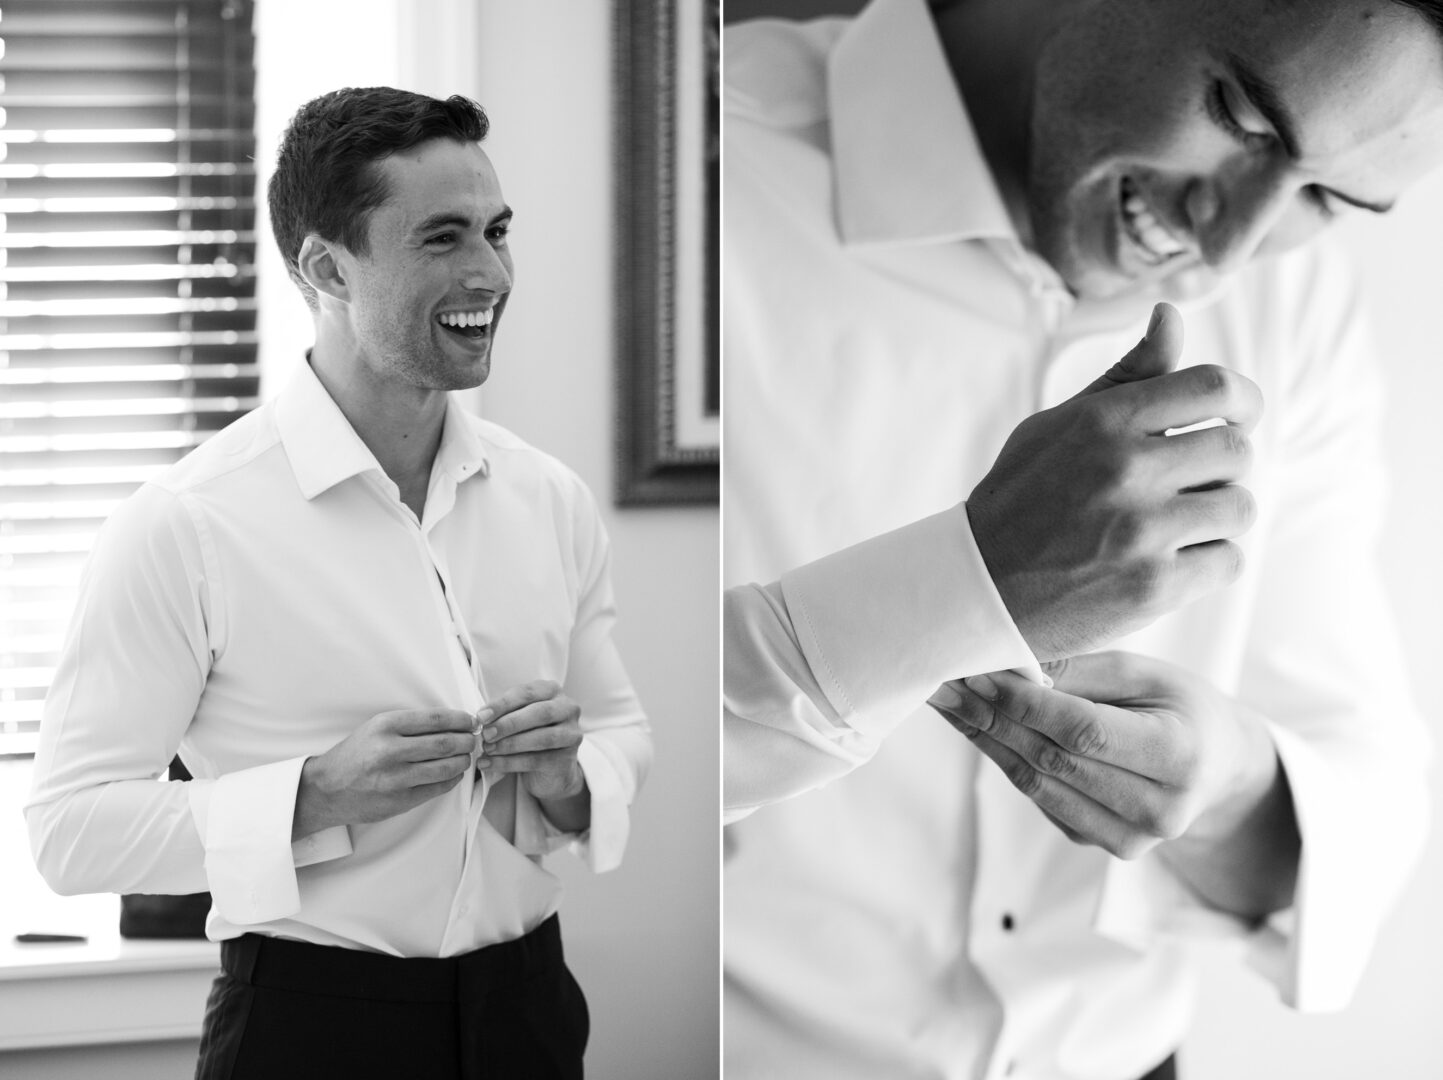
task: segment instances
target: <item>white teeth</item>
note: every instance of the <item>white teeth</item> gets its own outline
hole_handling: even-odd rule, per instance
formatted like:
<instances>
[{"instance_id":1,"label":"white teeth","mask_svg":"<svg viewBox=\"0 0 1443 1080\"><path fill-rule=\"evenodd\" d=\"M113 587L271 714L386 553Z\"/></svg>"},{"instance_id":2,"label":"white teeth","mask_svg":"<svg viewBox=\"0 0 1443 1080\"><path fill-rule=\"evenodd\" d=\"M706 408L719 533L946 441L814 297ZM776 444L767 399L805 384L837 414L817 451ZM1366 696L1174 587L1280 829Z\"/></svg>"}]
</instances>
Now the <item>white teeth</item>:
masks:
<instances>
[{"instance_id":1,"label":"white teeth","mask_svg":"<svg viewBox=\"0 0 1443 1080\"><path fill-rule=\"evenodd\" d=\"M1129 184L1124 189L1122 204L1125 219L1131 234L1158 262L1185 251L1185 247L1161 224L1141 197Z\"/></svg>"},{"instance_id":2,"label":"white teeth","mask_svg":"<svg viewBox=\"0 0 1443 1080\"><path fill-rule=\"evenodd\" d=\"M459 328L485 326L492 322L495 309L485 309L468 312L452 312L444 313L438 316L438 321L445 325Z\"/></svg>"}]
</instances>

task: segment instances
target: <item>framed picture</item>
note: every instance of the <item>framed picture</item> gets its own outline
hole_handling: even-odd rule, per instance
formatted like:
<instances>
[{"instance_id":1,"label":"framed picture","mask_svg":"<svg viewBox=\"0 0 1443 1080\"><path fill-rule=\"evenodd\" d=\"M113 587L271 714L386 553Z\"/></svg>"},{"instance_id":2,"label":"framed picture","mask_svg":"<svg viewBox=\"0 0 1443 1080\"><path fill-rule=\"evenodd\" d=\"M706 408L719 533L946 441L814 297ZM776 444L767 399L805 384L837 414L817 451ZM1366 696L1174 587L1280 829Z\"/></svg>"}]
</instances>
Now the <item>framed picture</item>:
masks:
<instances>
[{"instance_id":1,"label":"framed picture","mask_svg":"<svg viewBox=\"0 0 1443 1080\"><path fill-rule=\"evenodd\" d=\"M617 502L626 506L716 502L719 493L720 383L718 300L719 158L719 0L615 0L617 117L618 279Z\"/></svg>"}]
</instances>

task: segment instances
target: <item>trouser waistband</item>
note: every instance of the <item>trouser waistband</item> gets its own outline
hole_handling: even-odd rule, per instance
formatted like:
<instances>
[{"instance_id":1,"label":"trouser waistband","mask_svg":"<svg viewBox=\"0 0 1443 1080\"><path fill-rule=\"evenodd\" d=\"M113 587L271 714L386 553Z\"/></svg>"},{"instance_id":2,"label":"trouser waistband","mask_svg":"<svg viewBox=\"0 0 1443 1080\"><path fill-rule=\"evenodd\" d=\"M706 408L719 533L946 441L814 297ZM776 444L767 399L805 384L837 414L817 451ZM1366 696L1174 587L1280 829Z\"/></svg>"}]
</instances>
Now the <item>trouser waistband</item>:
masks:
<instances>
[{"instance_id":1,"label":"trouser waistband","mask_svg":"<svg viewBox=\"0 0 1443 1080\"><path fill-rule=\"evenodd\" d=\"M563 959L558 916L553 915L534 930L520 938L449 958L408 958L271 937L252 933L221 942L221 966L229 976L253 986L305 993L379 1001L456 1002L468 988L512 984L526 979L531 974L552 969Z\"/></svg>"}]
</instances>

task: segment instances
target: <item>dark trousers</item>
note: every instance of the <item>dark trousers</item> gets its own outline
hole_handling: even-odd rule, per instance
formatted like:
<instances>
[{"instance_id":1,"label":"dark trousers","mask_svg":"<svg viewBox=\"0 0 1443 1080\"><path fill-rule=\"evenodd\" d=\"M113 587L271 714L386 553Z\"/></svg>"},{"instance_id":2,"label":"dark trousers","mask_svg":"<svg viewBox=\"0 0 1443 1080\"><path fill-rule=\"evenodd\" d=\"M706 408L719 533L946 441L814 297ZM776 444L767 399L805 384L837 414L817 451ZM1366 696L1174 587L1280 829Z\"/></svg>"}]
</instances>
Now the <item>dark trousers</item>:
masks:
<instances>
[{"instance_id":1,"label":"dark trousers","mask_svg":"<svg viewBox=\"0 0 1443 1080\"><path fill-rule=\"evenodd\" d=\"M251 935L221 943L222 971L208 996L196 1080L287 1080L431 1078L505 1080L580 1080L590 1021L583 994L564 963L558 919L554 916L525 937L449 959L404 958Z\"/></svg>"},{"instance_id":2,"label":"dark trousers","mask_svg":"<svg viewBox=\"0 0 1443 1080\"><path fill-rule=\"evenodd\" d=\"M1177 1080L1176 1058L1174 1054L1140 1079L1142 1080Z\"/></svg>"}]
</instances>

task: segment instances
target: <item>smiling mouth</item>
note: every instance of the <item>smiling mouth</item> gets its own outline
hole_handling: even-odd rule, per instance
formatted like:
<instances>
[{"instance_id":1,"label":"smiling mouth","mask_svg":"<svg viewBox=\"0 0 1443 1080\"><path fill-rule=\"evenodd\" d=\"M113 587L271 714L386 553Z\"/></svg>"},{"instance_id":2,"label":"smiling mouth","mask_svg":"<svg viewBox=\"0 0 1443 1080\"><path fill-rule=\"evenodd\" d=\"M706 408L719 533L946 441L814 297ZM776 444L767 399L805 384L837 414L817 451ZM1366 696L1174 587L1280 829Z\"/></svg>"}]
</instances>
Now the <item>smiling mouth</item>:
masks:
<instances>
[{"instance_id":1,"label":"smiling mouth","mask_svg":"<svg viewBox=\"0 0 1443 1080\"><path fill-rule=\"evenodd\" d=\"M1188 249L1155 215L1134 182L1128 177L1122 177L1119 186L1120 217L1125 231L1148 265L1159 265L1184 253Z\"/></svg>"},{"instance_id":2,"label":"smiling mouth","mask_svg":"<svg viewBox=\"0 0 1443 1080\"><path fill-rule=\"evenodd\" d=\"M436 316L436 322L449 332L465 338L476 339L483 337L488 333L494 318L494 308L466 311L456 311L444 313Z\"/></svg>"}]
</instances>

